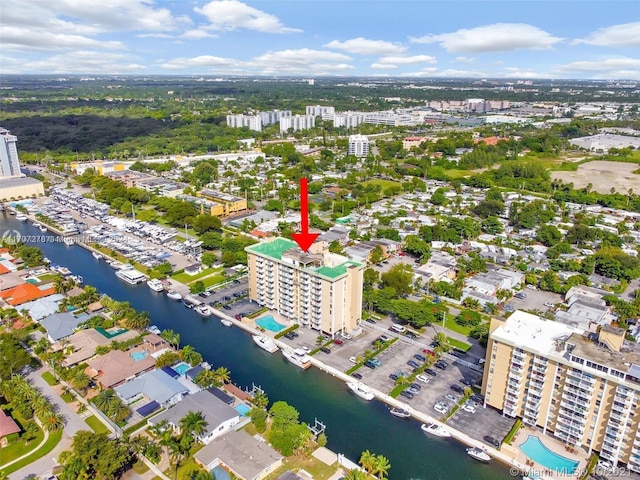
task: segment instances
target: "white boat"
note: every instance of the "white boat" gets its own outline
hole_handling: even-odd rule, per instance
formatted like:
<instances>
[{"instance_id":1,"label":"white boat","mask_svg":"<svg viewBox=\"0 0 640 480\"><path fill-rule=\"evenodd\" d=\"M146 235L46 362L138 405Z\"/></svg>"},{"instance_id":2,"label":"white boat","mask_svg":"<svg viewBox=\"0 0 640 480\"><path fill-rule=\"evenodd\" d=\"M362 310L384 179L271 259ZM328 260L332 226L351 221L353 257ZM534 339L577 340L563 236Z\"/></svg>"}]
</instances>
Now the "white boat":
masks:
<instances>
[{"instance_id":1,"label":"white boat","mask_svg":"<svg viewBox=\"0 0 640 480\"><path fill-rule=\"evenodd\" d=\"M354 393L360 397L368 401L373 400L374 396L373 392L365 385L359 382L347 382L347 387Z\"/></svg>"},{"instance_id":2,"label":"white boat","mask_svg":"<svg viewBox=\"0 0 640 480\"><path fill-rule=\"evenodd\" d=\"M234 326L233 325L233 323L229 320L222 318L220 320L222 325L228 327Z\"/></svg>"},{"instance_id":3,"label":"white boat","mask_svg":"<svg viewBox=\"0 0 640 480\"><path fill-rule=\"evenodd\" d=\"M205 303L194 308L194 310L198 315L202 316L207 317L212 315L212 311L210 309Z\"/></svg>"},{"instance_id":4,"label":"white boat","mask_svg":"<svg viewBox=\"0 0 640 480\"><path fill-rule=\"evenodd\" d=\"M63 243L68 246L72 246L75 243L73 238L71 237L66 237L63 239Z\"/></svg>"},{"instance_id":5,"label":"white boat","mask_svg":"<svg viewBox=\"0 0 640 480\"><path fill-rule=\"evenodd\" d=\"M83 277L79 275L71 275L70 278L73 279L76 284L82 284L83 282Z\"/></svg>"},{"instance_id":6,"label":"white boat","mask_svg":"<svg viewBox=\"0 0 640 480\"><path fill-rule=\"evenodd\" d=\"M468 455L472 458L485 463L490 462L491 458L486 451L481 448L477 447L471 447L473 448L468 448L466 449L467 455Z\"/></svg>"},{"instance_id":7,"label":"white boat","mask_svg":"<svg viewBox=\"0 0 640 480\"><path fill-rule=\"evenodd\" d=\"M138 284L146 280L147 277L141 272L132 268L127 269L121 269L116 271L116 276L119 278L132 285Z\"/></svg>"},{"instance_id":8,"label":"white boat","mask_svg":"<svg viewBox=\"0 0 640 480\"><path fill-rule=\"evenodd\" d=\"M278 347L273 340L267 337L262 336L258 335L253 335L252 337L255 343L261 348L266 351L270 353L274 353L280 349Z\"/></svg>"},{"instance_id":9,"label":"white boat","mask_svg":"<svg viewBox=\"0 0 640 480\"><path fill-rule=\"evenodd\" d=\"M443 425L439 425L435 423L427 424L422 424L420 429L424 432L438 437L445 438L451 437L450 431Z\"/></svg>"},{"instance_id":10,"label":"white boat","mask_svg":"<svg viewBox=\"0 0 640 480\"><path fill-rule=\"evenodd\" d=\"M41 232L47 232L47 229L45 225L41 224L40 223L39 227L38 227Z\"/></svg>"},{"instance_id":11,"label":"white boat","mask_svg":"<svg viewBox=\"0 0 640 480\"><path fill-rule=\"evenodd\" d=\"M146 282L148 287L153 291L158 292L162 292L164 289L162 282L158 279L151 279Z\"/></svg>"},{"instance_id":12,"label":"white boat","mask_svg":"<svg viewBox=\"0 0 640 480\"><path fill-rule=\"evenodd\" d=\"M179 301L182 300L182 295L179 293L173 290L172 290L167 293L167 297L173 300Z\"/></svg>"},{"instance_id":13,"label":"white boat","mask_svg":"<svg viewBox=\"0 0 640 480\"><path fill-rule=\"evenodd\" d=\"M102 260L104 257L99 253L93 250L92 255L96 260Z\"/></svg>"},{"instance_id":14,"label":"white boat","mask_svg":"<svg viewBox=\"0 0 640 480\"><path fill-rule=\"evenodd\" d=\"M22 221L26 221L28 217L25 215L21 213L19 213L15 215L16 220Z\"/></svg>"},{"instance_id":15,"label":"white boat","mask_svg":"<svg viewBox=\"0 0 640 480\"><path fill-rule=\"evenodd\" d=\"M10 207L7 210L10 215L16 215L16 210L14 208Z\"/></svg>"},{"instance_id":16,"label":"white boat","mask_svg":"<svg viewBox=\"0 0 640 480\"><path fill-rule=\"evenodd\" d=\"M149 333L154 333L158 335L160 335L161 331L156 325L152 325L148 327L147 326L147 331L151 332Z\"/></svg>"},{"instance_id":17,"label":"white boat","mask_svg":"<svg viewBox=\"0 0 640 480\"><path fill-rule=\"evenodd\" d=\"M291 363L303 369L307 369L311 367L311 357L307 355L306 351L302 349L287 349L283 351L284 357Z\"/></svg>"},{"instance_id":18,"label":"white boat","mask_svg":"<svg viewBox=\"0 0 640 480\"><path fill-rule=\"evenodd\" d=\"M32 224L33 226L38 228L39 226L40 228L40 224L36 221L33 221Z\"/></svg>"},{"instance_id":19,"label":"white boat","mask_svg":"<svg viewBox=\"0 0 640 480\"><path fill-rule=\"evenodd\" d=\"M123 269L125 266L125 264L115 260L114 260L109 263L109 264L113 269L118 270Z\"/></svg>"},{"instance_id":20,"label":"white boat","mask_svg":"<svg viewBox=\"0 0 640 480\"><path fill-rule=\"evenodd\" d=\"M59 273L64 276L68 276L72 273L68 268L59 266L55 270Z\"/></svg>"},{"instance_id":21,"label":"white boat","mask_svg":"<svg viewBox=\"0 0 640 480\"><path fill-rule=\"evenodd\" d=\"M392 415L401 418L408 418L411 416L409 412L409 411L402 409L398 407L394 407L389 410Z\"/></svg>"}]
</instances>

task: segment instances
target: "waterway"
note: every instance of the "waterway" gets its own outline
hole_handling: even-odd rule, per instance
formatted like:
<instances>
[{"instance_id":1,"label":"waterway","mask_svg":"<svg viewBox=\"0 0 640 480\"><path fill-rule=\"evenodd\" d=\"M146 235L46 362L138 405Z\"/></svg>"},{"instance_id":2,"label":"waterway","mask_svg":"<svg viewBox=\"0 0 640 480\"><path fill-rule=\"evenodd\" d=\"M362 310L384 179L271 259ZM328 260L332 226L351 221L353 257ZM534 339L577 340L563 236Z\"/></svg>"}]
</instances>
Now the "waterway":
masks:
<instances>
[{"instance_id":1,"label":"waterway","mask_svg":"<svg viewBox=\"0 0 640 480\"><path fill-rule=\"evenodd\" d=\"M286 362L280 354L271 355L255 346L247 333L237 328L224 328L216 317L204 319L178 302L171 301L165 295L151 291L146 285L131 286L116 278L113 269L79 246L68 246L61 242L40 242L36 244L52 262L66 267L102 292L117 300L130 302L135 309L149 311L153 323L161 329L173 329L181 335L181 345L191 344L213 367L224 366L230 369L233 382L242 388L254 383L262 387L272 401L283 400L294 406L300 413L301 420L313 425L315 417L325 424L329 448L357 462L362 451L366 449L387 457L391 463L390 480L430 479L453 480L497 480L511 478L506 467L494 463L486 465L473 460L466 455L464 446L453 441L431 438L422 433L418 422L394 417L389 414L385 405L377 401L367 402L350 393L344 383L314 368L304 371ZM0 213L0 237L12 229L24 236L55 237L50 234L41 232L28 222L20 222L5 213Z\"/></svg>"}]
</instances>

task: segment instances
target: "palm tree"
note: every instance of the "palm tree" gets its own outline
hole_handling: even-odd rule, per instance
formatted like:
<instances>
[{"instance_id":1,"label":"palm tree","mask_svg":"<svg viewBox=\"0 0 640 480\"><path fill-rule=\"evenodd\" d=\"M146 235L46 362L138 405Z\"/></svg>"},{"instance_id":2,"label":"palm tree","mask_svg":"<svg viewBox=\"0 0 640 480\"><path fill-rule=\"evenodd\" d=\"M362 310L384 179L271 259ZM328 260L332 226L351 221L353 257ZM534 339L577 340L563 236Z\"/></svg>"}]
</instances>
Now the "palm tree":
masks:
<instances>
[{"instance_id":1,"label":"palm tree","mask_svg":"<svg viewBox=\"0 0 640 480\"><path fill-rule=\"evenodd\" d=\"M108 389L100 391L94 398L93 402L97 408L104 412L108 411L109 408L117 399L116 395L113 389Z\"/></svg>"},{"instance_id":2,"label":"palm tree","mask_svg":"<svg viewBox=\"0 0 640 480\"><path fill-rule=\"evenodd\" d=\"M355 469L350 471L344 476L344 480L367 480L368 476L366 473L360 470Z\"/></svg>"},{"instance_id":3,"label":"palm tree","mask_svg":"<svg viewBox=\"0 0 640 480\"><path fill-rule=\"evenodd\" d=\"M43 426L47 431L56 431L60 430L64 427L65 423L65 419L63 415L57 412L52 411L47 415L41 419Z\"/></svg>"},{"instance_id":4,"label":"palm tree","mask_svg":"<svg viewBox=\"0 0 640 480\"><path fill-rule=\"evenodd\" d=\"M177 349L179 347L180 341L180 336L179 334L172 330L163 330L160 335L163 339L164 339L172 346Z\"/></svg>"},{"instance_id":5,"label":"palm tree","mask_svg":"<svg viewBox=\"0 0 640 480\"><path fill-rule=\"evenodd\" d=\"M265 393L261 391L257 391L251 400L251 403L257 407L261 409L266 409L269 403L269 401L268 397Z\"/></svg>"},{"instance_id":6,"label":"palm tree","mask_svg":"<svg viewBox=\"0 0 640 480\"><path fill-rule=\"evenodd\" d=\"M186 345L180 350L179 354L182 360L188 363L192 366L197 365L203 361L202 355L198 352L190 345Z\"/></svg>"},{"instance_id":7,"label":"palm tree","mask_svg":"<svg viewBox=\"0 0 640 480\"><path fill-rule=\"evenodd\" d=\"M113 403L108 410L108 414L115 422L119 422L126 419L131 413L130 408L125 405L118 399L118 401Z\"/></svg>"},{"instance_id":8,"label":"palm tree","mask_svg":"<svg viewBox=\"0 0 640 480\"><path fill-rule=\"evenodd\" d=\"M170 462L174 465L175 469L174 478L177 479L177 472L181 462L184 456L182 447L178 441L173 437L166 443L169 454Z\"/></svg>"},{"instance_id":9,"label":"palm tree","mask_svg":"<svg viewBox=\"0 0 640 480\"><path fill-rule=\"evenodd\" d=\"M369 450L365 450L361 455L359 462L360 464L368 473L372 473L375 467L377 459L375 455L371 452Z\"/></svg>"},{"instance_id":10,"label":"palm tree","mask_svg":"<svg viewBox=\"0 0 640 480\"><path fill-rule=\"evenodd\" d=\"M71 381L73 386L77 389L84 392L87 389L91 382L91 378L83 371L77 371L74 375Z\"/></svg>"},{"instance_id":11,"label":"palm tree","mask_svg":"<svg viewBox=\"0 0 640 480\"><path fill-rule=\"evenodd\" d=\"M214 372L215 377L216 375L216 381L218 384L229 383L230 379L230 371L225 367L218 367Z\"/></svg>"},{"instance_id":12,"label":"palm tree","mask_svg":"<svg viewBox=\"0 0 640 480\"><path fill-rule=\"evenodd\" d=\"M183 435L189 435L194 434L198 436L205 432L208 424L203 415L202 412L196 412L190 411L180 420L180 424Z\"/></svg>"},{"instance_id":13,"label":"palm tree","mask_svg":"<svg viewBox=\"0 0 640 480\"><path fill-rule=\"evenodd\" d=\"M203 370L195 377L194 381L199 387L204 388L208 388L216 384L216 376L214 372L210 370Z\"/></svg>"},{"instance_id":14,"label":"palm tree","mask_svg":"<svg viewBox=\"0 0 640 480\"><path fill-rule=\"evenodd\" d=\"M54 412L51 404L45 396L39 396L32 401L30 405L33 410L34 414L40 419L46 418L49 414Z\"/></svg>"},{"instance_id":15,"label":"palm tree","mask_svg":"<svg viewBox=\"0 0 640 480\"><path fill-rule=\"evenodd\" d=\"M377 455L375 459L375 464L372 473L377 476L381 480L383 480L386 476L391 466L388 459L382 455Z\"/></svg>"},{"instance_id":16,"label":"palm tree","mask_svg":"<svg viewBox=\"0 0 640 480\"><path fill-rule=\"evenodd\" d=\"M162 436L164 432L169 431L170 431L169 424L168 420L163 420L159 422L154 424L148 429L151 434L156 437L158 437Z\"/></svg>"}]
</instances>

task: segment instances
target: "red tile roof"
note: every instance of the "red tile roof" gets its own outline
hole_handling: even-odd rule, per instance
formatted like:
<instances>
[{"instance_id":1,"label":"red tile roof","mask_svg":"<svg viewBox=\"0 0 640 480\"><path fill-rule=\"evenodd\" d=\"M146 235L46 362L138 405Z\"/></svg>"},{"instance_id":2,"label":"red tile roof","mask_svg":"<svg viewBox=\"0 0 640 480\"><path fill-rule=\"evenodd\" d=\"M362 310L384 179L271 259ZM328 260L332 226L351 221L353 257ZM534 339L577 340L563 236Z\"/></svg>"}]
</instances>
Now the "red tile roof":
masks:
<instances>
[{"instance_id":1,"label":"red tile roof","mask_svg":"<svg viewBox=\"0 0 640 480\"><path fill-rule=\"evenodd\" d=\"M41 289L34 285L29 283L24 283L13 288L0 292L0 297L4 299L9 305L16 306L24 303L51 295L55 293L55 288Z\"/></svg>"},{"instance_id":2,"label":"red tile roof","mask_svg":"<svg viewBox=\"0 0 640 480\"><path fill-rule=\"evenodd\" d=\"M0 438L11 434L20 432L21 430L14 420L9 416L2 410L0 408Z\"/></svg>"},{"instance_id":3,"label":"red tile roof","mask_svg":"<svg viewBox=\"0 0 640 480\"><path fill-rule=\"evenodd\" d=\"M0 275L4 274L9 272L10 270L6 268L6 267L1 264L0 265Z\"/></svg>"}]
</instances>

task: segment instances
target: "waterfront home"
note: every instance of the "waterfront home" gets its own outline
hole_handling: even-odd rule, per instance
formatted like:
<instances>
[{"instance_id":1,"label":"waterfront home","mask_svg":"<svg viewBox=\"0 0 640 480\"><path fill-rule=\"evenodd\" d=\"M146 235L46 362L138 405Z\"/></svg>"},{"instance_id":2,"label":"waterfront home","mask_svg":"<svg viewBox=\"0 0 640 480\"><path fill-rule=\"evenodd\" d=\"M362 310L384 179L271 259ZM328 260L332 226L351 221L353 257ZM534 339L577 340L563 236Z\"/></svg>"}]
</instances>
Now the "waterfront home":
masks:
<instances>
[{"instance_id":1,"label":"waterfront home","mask_svg":"<svg viewBox=\"0 0 640 480\"><path fill-rule=\"evenodd\" d=\"M188 395L181 401L160 414L148 420L149 425L154 425L166 419L175 431L180 429L180 420L190 412L201 412L207 423L205 431L201 434L197 435L198 440L205 444L208 444L218 437L229 431L232 427L240 422L240 414L224 402L207 390Z\"/></svg>"},{"instance_id":2,"label":"waterfront home","mask_svg":"<svg viewBox=\"0 0 640 480\"><path fill-rule=\"evenodd\" d=\"M0 409L0 447L5 447L8 442L5 437L17 433L21 432L21 429L12 418L5 413L4 410Z\"/></svg>"},{"instance_id":3,"label":"waterfront home","mask_svg":"<svg viewBox=\"0 0 640 480\"><path fill-rule=\"evenodd\" d=\"M23 283L6 290L0 291L0 298L10 305L15 307L31 301L51 295L55 293L55 289L51 285L37 286L30 283Z\"/></svg>"},{"instance_id":4,"label":"waterfront home","mask_svg":"<svg viewBox=\"0 0 640 480\"><path fill-rule=\"evenodd\" d=\"M61 342L57 342L52 345L53 351L64 350L68 353L63 362L63 366L68 367L78 364L94 356L97 347L109 345L112 341L125 342L139 336L138 332L131 330L121 330L115 335L101 329L87 329L77 331L66 339L66 347Z\"/></svg>"},{"instance_id":5,"label":"waterfront home","mask_svg":"<svg viewBox=\"0 0 640 480\"><path fill-rule=\"evenodd\" d=\"M49 340L53 343L72 335L79 324L87 319L84 317L77 317L67 311L62 313L56 313L48 316L40 321L40 324L46 329Z\"/></svg>"},{"instance_id":6,"label":"waterfront home","mask_svg":"<svg viewBox=\"0 0 640 480\"><path fill-rule=\"evenodd\" d=\"M39 321L59 311L58 310L60 301L66 297L62 294L54 294L29 302L25 303L20 306L20 311L26 310L31 318L35 321ZM2 280L0 278L0 286Z\"/></svg>"},{"instance_id":7,"label":"waterfront home","mask_svg":"<svg viewBox=\"0 0 640 480\"><path fill-rule=\"evenodd\" d=\"M202 272L202 265L198 263L199 264L194 264L186 266L184 269L184 273L185 273L192 276L198 274Z\"/></svg>"},{"instance_id":8,"label":"waterfront home","mask_svg":"<svg viewBox=\"0 0 640 480\"><path fill-rule=\"evenodd\" d=\"M123 384L115 388L116 393L126 404L130 404L142 398L146 398L148 401L155 402L162 407L167 407L175 404L181 400L190 390L162 370L153 370Z\"/></svg>"},{"instance_id":9,"label":"waterfront home","mask_svg":"<svg viewBox=\"0 0 640 480\"><path fill-rule=\"evenodd\" d=\"M194 456L195 461L209 471L217 467L221 467L233 473L235 477L245 480L261 480L277 469L281 467L284 457L265 442L256 439L244 431L232 431L213 441L197 452Z\"/></svg>"},{"instance_id":10,"label":"waterfront home","mask_svg":"<svg viewBox=\"0 0 640 480\"><path fill-rule=\"evenodd\" d=\"M87 361L90 376L97 377L96 380L105 388L113 388L123 383L128 379L130 379L155 368L155 358L149 355L139 359L135 359L127 352L119 350L112 350L106 354L91 359Z\"/></svg>"}]
</instances>

